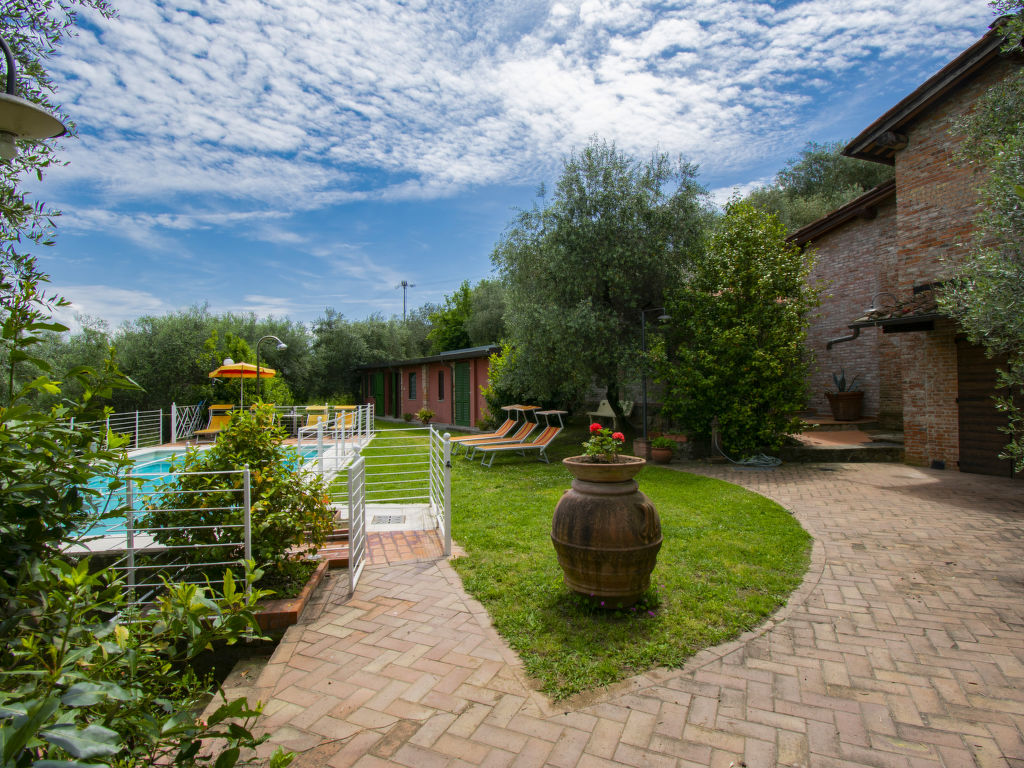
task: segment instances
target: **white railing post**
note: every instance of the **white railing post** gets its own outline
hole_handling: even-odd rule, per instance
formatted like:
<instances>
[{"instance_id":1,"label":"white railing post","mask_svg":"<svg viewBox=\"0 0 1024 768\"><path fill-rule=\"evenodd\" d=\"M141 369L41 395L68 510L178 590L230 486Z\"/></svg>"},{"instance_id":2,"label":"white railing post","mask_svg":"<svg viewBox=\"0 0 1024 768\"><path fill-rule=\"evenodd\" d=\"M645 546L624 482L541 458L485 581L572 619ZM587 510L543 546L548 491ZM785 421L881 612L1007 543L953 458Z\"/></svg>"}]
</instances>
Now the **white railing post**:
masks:
<instances>
[{"instance_id":1,"label":"white railing post","mask_svg":"<svg viewBox=\"0 0 1024 768\"><path fill-rule=\"evenodd\" d=\"M247 561L252 559L251 518L251 498L250 475L249 465L246 464L243 471L243 527L244 557ZM251 585L247 579L246 586L246 594L248 597L251 593Z\"/></svg>"},{"instance_id":2,"label":"white railing post","mask_svg":"<svg viewBox=\"0 0 1024 768\"><path fill-rule=\"evenodd\" d=\"M109 449L110 424L110 417L108 416L105 421L106 433L104 439L104 447Z\"/></svg>"},{"instance_id":3,"label":"white railing post","mask_svg":"<svg viewBox=\"0 0 1024 768\"><path fill-rule=\"evenodd\" d=\"M125 514L126 530L126 541L128 574L127 578L133 601L137 598L135 593L136 581L134 533L134 495L131 468L126 472L126 503L127 509Z\"/></svg>"},{"instance_id":4,"label":"white railing post","mask_svg":"<svg viewBox=\"0 0 1024 768\"><path fill-rule=\"evenodd\" d=\"M317 425L317 452L319 473L322 478L324 473L323 450L323 421L319 421Z\"/></svg>"},{"instance_id":5,"label":"white railing post","mask_svg":"<svg viewBox=\"0 0 1024 768\"><path fill-rule=\"evenodd\" d=\"M135 444L134 446L136 449L140 447L139 442L139 412L137 409L135 413L134 440Z\"/></svg>"},{"instance_id":6,"label":"white railing post","mask_svg":"<svg viewBox=\"0 0 1024 768\"><path fill-rule=\"evenodd\" d=\"M443 496L445 537L444 544L444 553L446 557L451 555L452 536L451 530L451 435L447 431L444 435L443 464Z\"/></svg>"}]
</instances>

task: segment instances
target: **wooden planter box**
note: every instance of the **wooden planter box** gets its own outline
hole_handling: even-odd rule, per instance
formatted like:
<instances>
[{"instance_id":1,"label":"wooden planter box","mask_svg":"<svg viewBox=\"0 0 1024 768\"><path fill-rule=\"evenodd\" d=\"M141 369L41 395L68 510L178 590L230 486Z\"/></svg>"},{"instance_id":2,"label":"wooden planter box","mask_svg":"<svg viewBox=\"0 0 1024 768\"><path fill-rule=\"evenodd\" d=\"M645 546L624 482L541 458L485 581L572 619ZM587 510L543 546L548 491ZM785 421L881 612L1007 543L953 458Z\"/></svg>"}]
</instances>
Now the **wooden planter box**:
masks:
<instances>
[{"instance_id":1,"label":"wooden planter box","mask_svg":"<svg viewBox=\"0 0 1024 768\"><path fill-rule=\"evenodd\" d=\"M852 421L861 419L863 414L863 403L864 393L860 391L852 391L848 392L825 393L829 402L833 417L837 421Z\"/></svg>"},{"instance_id":2,"label":"wooden planter box","mask_svg":"<svg viewBox=\"0 0 1024 768\"><path fill-rule=\"evenodd\" d=\"M261 629L265 632L283 629L296 623L306 605L319 585L329 566L329 562L325 559L320 563L299 595L293 598L270 600L262 604L256 614L257 621Z\"/></svg>"}]
</instances>

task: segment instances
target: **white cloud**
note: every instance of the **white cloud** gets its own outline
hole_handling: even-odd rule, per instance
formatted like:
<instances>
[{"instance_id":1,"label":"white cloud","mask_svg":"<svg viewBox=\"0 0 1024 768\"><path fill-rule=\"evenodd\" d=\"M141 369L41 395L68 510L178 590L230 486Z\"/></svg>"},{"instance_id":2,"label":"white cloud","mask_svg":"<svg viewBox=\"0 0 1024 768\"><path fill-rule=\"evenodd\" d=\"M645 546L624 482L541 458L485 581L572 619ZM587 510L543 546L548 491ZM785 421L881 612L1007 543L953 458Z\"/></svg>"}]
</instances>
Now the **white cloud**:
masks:
<instances>
[{"instance_id":1,"label":"white cloud","mask_svg":"<svg viewBox=\"0 0 1024 768\"><path fill-rule=\"evenodd\" d=\"M763 177L763 178L752 180L747 182L726 187L721 187L709 190L709 196L715 205L722 207L734 196L744 197L755 189L765 186L771 183L774 177Z\"/></svg>"},{"instance_id":2,"label":"white cloud","mask_svg":"<svg viewBox=\"0 0 1024 768\"><path fill-rule=\"evenodd\" d=\"M125 321L132 320L143 315L160 315L177 309L163 299L145 291L129 290L101 284L92 285L53 285L52 290L70 300L70 306L58 310L53 314L56 319L75 331L81 327L75 315L84 315L103 319L111 328L115 328Z\"/></svg>"},{"instance_id":3,"label":"white cloud","mask_svg":"<svg viewBox=\"0 0 1024 768\"><path fill-rule=\"evenodd\" d=\"M82 139L69 143L70 167L53 171L50 182L102 187L106 209L75 212L72 225L116 231L134 242L160 245L165 231L247 223L269 211L313 209L344 201L429 199L452 194L474 184L535 182L555 168L561 155L596 134L613 139L625 150L645 154L656 146L720 171L741 168L785 140L802 144L807 124L822 121L811 109L810 83L826 100L851 89L876 63L909 55L937 67L977 37L991 18L984 0L803 0L780 10L755 0L682 0L674 4L593 0L402 3L290 3L271 0L186 1L177 6L127 2L116 21L100 21L66 46L54 65L65 106L79 123ZM161 201L174 213L161 217L109 212L122 202ZM199 201L241 204L253 213L228 214L193 211ZM249 236L298 243L298 235L264 224Z\"/></svg>"}]
</instances>

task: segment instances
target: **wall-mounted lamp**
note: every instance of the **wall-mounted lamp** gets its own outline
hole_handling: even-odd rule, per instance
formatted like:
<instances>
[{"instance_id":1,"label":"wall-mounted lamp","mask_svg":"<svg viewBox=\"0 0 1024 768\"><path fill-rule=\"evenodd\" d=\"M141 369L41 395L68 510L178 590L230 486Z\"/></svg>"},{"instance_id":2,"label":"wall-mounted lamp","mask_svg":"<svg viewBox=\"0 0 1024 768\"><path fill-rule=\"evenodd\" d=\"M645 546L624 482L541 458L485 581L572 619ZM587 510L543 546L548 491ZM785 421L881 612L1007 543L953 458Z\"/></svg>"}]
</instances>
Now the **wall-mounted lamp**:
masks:
<instances>
[{"instance_id":1,"label":"wall-mounted lamp","mask_svg":"<svg viewBox=\"0 0 1024 768\"><path fill-rule=\"evenodd\" d=\"M35 104L17 96L17 70L14 57L6 42L0 36L0 48L3 52L6 65L6 88L4 93L0 93L0 159L11 161L17 156L17 147L15 143L16 139L43 139L57 137L66 134L66 127L56 118Z\"/></svg>"},{"instance_id":2,"label":"wall-mounted lamp","mask_svg":"<svg viewBox=\"0 0 1024 768\"><path fill-rule=\"evenodd\" d=\"M893 307L897 304L897 299L895 295L889 292L881 292L876 294L875 294L871 301L871 306L864 310L864 314L869 315L876 312L881 312L886 307L878 305L878 299L883 296L888 296L893 302L888 306Z\"/></svg>"}]
</instances>

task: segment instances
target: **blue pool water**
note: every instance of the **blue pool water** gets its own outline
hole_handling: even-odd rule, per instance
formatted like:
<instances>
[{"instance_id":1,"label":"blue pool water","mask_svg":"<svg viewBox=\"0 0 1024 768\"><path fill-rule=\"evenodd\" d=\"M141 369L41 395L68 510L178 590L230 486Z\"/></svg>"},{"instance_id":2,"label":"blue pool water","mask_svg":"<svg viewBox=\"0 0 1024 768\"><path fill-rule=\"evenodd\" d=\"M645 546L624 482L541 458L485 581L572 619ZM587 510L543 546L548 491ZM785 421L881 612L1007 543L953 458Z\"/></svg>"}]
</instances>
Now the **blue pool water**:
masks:
<instances>
[{"instance_id":1,"label":"blue pool water","mask_svg":"<svg viewBox=\"0 0 1024 768\"><path fill-rule=\"evenodd\" d=\"M133 458L132 475L139 479L133 483L133 493L139 497L152 493L169 479L172 463L184 455L184 450L162 449L137 455ZM124 486L114 491L108 491L110 481L109 477L96 476L88 483L88 487L102 492L95 502L99 512L123 506L126 502L126 490ZM125 519L120 517L111 517L97 522L89 528L87 535L92 536L108 534L123 531L125 527ZM317 450L314 445L297 451L303 464L316 458ZM135 502L132 508L141 509L141 504Z\"/></svg>"}]
</instances>

